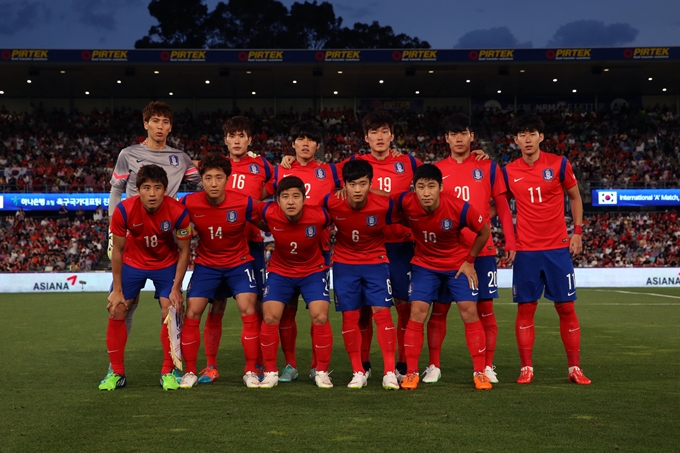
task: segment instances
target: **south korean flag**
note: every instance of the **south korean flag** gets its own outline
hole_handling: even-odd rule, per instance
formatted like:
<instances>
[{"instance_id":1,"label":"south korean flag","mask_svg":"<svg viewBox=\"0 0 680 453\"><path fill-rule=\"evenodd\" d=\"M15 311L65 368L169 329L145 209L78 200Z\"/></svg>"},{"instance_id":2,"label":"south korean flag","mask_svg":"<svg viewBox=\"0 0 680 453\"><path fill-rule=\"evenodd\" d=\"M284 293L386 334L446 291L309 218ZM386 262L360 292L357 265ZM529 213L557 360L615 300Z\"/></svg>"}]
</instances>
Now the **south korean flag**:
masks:
<instances>
[{"instance_id":1,"label":"south korean flag","mask_svg":"<svg viewBox=\"0 0 680 453\"><path fill-rule=\"evenodd\" d=\"M601 205L617 205L617 193L614 191L600 191L598 194L598 203Z\"/></svg>"}]
</instances>

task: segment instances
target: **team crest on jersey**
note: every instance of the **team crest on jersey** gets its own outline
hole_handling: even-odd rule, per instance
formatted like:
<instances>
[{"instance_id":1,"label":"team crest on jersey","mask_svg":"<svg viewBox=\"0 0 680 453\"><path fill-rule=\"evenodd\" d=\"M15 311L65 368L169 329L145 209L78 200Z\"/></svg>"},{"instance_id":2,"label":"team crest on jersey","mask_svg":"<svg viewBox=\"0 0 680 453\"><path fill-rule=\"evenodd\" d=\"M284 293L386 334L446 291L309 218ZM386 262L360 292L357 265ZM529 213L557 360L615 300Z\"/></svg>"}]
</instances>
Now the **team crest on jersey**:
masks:
<instances>
[{"instance_id":1,"label":"team crest on jersey","mask_svg":"<svg viewBox=\"0 0 680 453\"><path fill-rule=\"evenodd\" d=\"M324 170L320 168L319 168L317 169L316 170L316 177L319 179L324 179L326 176L326 174Z\"/></svg>"},{"instance_id":2,"label":"team crest on jersey","mask_svg":"<svg viewBox=\"0 0 680 453\"><path fill-rule=\"evenodd\" d=\"M366 219L367 226L372 227L376 226L378 222L378 218L377 217L373 215L369 215Z\"/></svg>"},{"instance_id":3,"label":"team crest on jersey","mask_svg":"<svg viewBox=\"0 0 680 453\"><path fill-rule=\"evenodd\" d=\"M177 155L172 154L172 155L169 156L169 161L171 165L175 167L179 166L179 159Z\"/></svg>"},{"instance_id":4,"label":"team crest on jersey","mask_svg":"<svg viewBox=\"0 0 680 453\"><path fill-rule=\"evenodd\" d=\"M238 215L237 211L233 210L229 210L227 213L226 218L229 223L235 223L238 219Z\"/></svg>"},{"instance_id":5,"label":"team crest on jersey","mask_svg":"<svg viewBox=\"0 0 680 453\"><path fill-rule=\"evenodd\" d=\"M259 174L259 169L258 165L254 164L251 164L249 167L249 172L250 170L251 174Z\"/></svg>"},{"instance_id":6,"label":"team crest on jersey","mask_svg":"<svg viewBox=\"0 0 680 453\"><path fill-rule=\"evenodd\" d=\"M474 179L478 181L483 179L483 172L481 169L477 168L473 170L472 175Z\"/></svg>"},{"instance_id":7,"label":"team crest on jersey","mask_svg":"<svg viewBox=\"0 0 680 453\"><path fill-rule=\"evenodd\" d=\"M542 173L544 180L549 181L553 180L554 178L554 171L550 168L545 168Z\"/></svg>"},{"instance_id":8,"label":"team crest on jersey","mask_svg":"<svg viewBox=\"0 0 680 453\"><path fill-rule=\"evenodd\" d=\"M451 230L453 226L453 221L450 219L446 218L441 221L441 225L442 229L446 231Z\"/></svg>"},{"instance_id":9,"label":"team crest on jersey","mask_svg":"<svg viewBox=\"0 0 680 453\"><path fill-rule=\"evenodd\" d=\"M397 173L403 173L405 172L405 168L403 163L399 162L398 162L394 164L395 169Z\"/></svg>"},{"instance_id":10,"label":"team crest on jersey","mask_svg":"<svg viewBox=\"0 0 680 453\"><path fill-rule=\"evenodd\" d=\"M315 236L316 234L316 227L314 226L308 226L306 229L306 236L309 238L311 238Z\"/></svg>"},{"instance_id":11,"label":"team crest on jersey","mask_svg":"<svg viewBox=\"0 0 680 453\"><path fill-rule=\"evenodd\" d=\"M171 222L167 220L161 222L160 227L162 231L166 232L171 230L172 226Z\"/></svg>"}]
</instances>

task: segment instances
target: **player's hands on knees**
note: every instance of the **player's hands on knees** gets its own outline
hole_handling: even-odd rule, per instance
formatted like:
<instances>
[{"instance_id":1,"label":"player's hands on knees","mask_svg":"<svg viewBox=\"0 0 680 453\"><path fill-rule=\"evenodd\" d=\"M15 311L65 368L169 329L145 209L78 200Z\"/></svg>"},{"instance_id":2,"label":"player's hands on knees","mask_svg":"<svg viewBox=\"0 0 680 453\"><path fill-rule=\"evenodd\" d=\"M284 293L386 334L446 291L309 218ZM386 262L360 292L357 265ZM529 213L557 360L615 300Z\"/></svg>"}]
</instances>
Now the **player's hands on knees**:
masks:
<instances>
[{"instance_id":1,"label":"player's hands on knees","mask_svg":"<svg viewBox=\"0 0 680 453\"><path fill-rule=\"evenodd\" d=\"M475 155L477 161L485 160L489 160L490 158L491 157L482 150L478 149L471 151L471 154Z\"/></svg>"},{"instance_id":2,"label":"player's hands on knees","mask_svg":"<svg viewBox=\"0 0 680 453\"><path fill-rule=\"evenodd\" d=\"M572 255L573 257L582 253L582 236L579 234L575 234L571 236L570 245L570 251Z\"/></svg>"},{"instance_id":3,"label":"player's hands on knees","mask_svg":"<svg viewBox=\"0 0 680 453\"><path fill-rule=\"evenodd\" d=\"M478 280L476 272L473 264L464 261L455 277L456 279L462 274L466 275L470 286L470 289L475 290L478 288Z\"/></svg>"},{"instance_id":4,"label":"player's hands on knees","mask_svg":"<svg viewBox=\"0 0 680 453\"><path fill-rule=\"evenodd\" d=\"M336 194L336 198L343 200L347 199L347 193L346 188L342 188L342 189L337 190L335 196Z\"/></svg>"},{"instance_id":5,"label":"player's hands on knees","mask_svg":"<svg viewBox=\"0 0 680 453\"><path fill-rule=\"evenodd\" d=\"M506 250L508 249L505 250L504 259L507 265L511 265L514 260L516 255L516 251L514 250Z\"/></svg>"},{"instance_id":6,"label":"player's hands on knees","mask_svg":"<svg viewBox=\"0 0 680 453\"><path fill-rule=\"evenodd\" d=\"M283 168L288 170L291 169L292 165L295 161L295 157L290 155L287 155L282 158L280 165Z\"/></svg>"},{"instance_id":7,"label":"player's hands on knees","mask_svg":"<svg viewBox=\"0 0 680 453\"><path fill-rule=\"evenodd\" d=\"M122 291L118 291L114 290L109 294L108 298L107 309L111 317L115 317L116 312L119 310L119 305L123 304L123 311L128 308L125 303L125 298Z\"/></svg>"}]
</instances>

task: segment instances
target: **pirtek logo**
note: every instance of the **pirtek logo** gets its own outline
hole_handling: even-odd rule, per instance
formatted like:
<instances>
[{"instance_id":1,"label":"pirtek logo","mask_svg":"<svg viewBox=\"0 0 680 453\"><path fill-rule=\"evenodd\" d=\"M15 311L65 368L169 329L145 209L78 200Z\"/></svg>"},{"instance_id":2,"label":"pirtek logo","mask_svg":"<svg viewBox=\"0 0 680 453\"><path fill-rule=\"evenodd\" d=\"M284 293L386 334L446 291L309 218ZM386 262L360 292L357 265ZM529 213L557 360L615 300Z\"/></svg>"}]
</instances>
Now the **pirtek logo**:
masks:
<instances>
[{"instance_id":1,"label":"pirtek logo","mask_svg":"<svg viewBox=\"0 0 680 453\"><path fill-rule=\"evenodd\" d=\"M95 59L127 59L128 57L128 50L92 50L92 58Z\"/></svg>"},{"instance_id":2,"label":"pirtek logo","mask_svg":"<svg viewBox=\"0 0 680 453\"><path fill-rule=\"evenodd\" d=\"M488 58L514 58L514 50L479 50L479 59Z\"/></svg>"},{"instance_id":3,"label":"pirtek logo","mask_svg":"<svg viewBox=\"0 0 680 453\"><path fill-rule=\"evenodd\" d=\"M558 49L556 52L556 58L584 58L591 57L591 49Z\"/></svg>"},{"instance_id":4,"label":"pirtek logo","mask_svg":"<svg viewBox=\"0 0 680 453\"><path fill-rule=\"evenodd\" d=\"M180 60L185 59L195 60L200 59L206 59L206 51L172 51L170 54L170 59L176 59Z\"/></svg>"},{"instance_id":5,"label":"pirtek logo","mask_svg":"<svg viewBox=\"0 0 680 453\"><path fill-rule=\"evenodd\" d=\"M360 51L350 50L340 50L338 51L326 51L324 56L325 60L334 59L360 59Z\"/></svg>"},{"instance_id":6,"label":"pirtek logo","mask_svg":"<svg viewBox=\"0 0 680 453\"><path fill-rule=\"evenodd\" d=\"M49 50L38 50L32 49L30 50L12 50L10 59L22 59L26 58L39 59L47 59ZM3 54L4 57L4 51Z\"/></svg>"},{"instance_id":7,"label":"pirtek logo","mask_svg":"<svg viewBox=\"0 0 680 453\"><path fill-rule=\"evenodd\" d=\"M402 59L437 59L437 50L404 50L402 53Z\"/></svg>"},{"instance_id":8,"label":"pirtek logo","mask_svg":"<svg viewBox=\"0 0 680 453\"><path fill-rule=\"evenodd\" d=\"M248 60L255 59L283 59L283 51L249 51L247 58Z\"/></svg>"},{"instance_id":9,"label":"pirtek logo","mask_svg":"<svg viewBox=\"0 0 680 453\"><path fill-rule=\"evenodd\" d=\"M635 48L634 51L633 56L669 56L669 48L668 47L664 48Z\"/></svg>"}]
</instances>

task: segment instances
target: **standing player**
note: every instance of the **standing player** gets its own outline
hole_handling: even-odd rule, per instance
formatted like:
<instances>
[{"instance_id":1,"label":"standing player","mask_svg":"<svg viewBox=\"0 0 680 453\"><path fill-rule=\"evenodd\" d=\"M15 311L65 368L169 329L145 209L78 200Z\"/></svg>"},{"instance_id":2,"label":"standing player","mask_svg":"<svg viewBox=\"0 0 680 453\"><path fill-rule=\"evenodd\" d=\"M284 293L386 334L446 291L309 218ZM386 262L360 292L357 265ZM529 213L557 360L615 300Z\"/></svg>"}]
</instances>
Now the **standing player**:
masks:
<instances>
[{"instance_id":1,"label":"standing player","mask_svg":"<svg viewBox=\"0 0 680 453\"><path fill-rule=\"evenodd\" d=\"M577 181L569 161L564 157L541 151L540 144L544 138L544 122L533 113L517 117L513 124L514 141L520 148L523 157L508 164L503 170L506 184L517 205L517 252L513 270L513 300L519 304L515 328L521 363L521 371L516 383L529 385L533 380L532 350L535 338L534 316L538 300L543 293L546 298L552 301L559 315L561 336L566 352L569 367L568 376L569 381L584 385L592 383L580 370L580 325L573 306L577 295L572 257L582 252L582 226L583 208ZM570 200L574 226L574 235L569 240L564 214L565 190Z\"/></svg>"},{"instance_id":2,"label":"standing player","mask_svg":"<svg viewBox=\"0 0 680 453\"><path fill-rule=\"evenodd\" d=\"M128 335L125 323L127 311L149 278L153 281L160 304L162 319L167 316L169 307L173 304L180 314L183 302L181 285L189 262L191 228L188 213L182 204L165 195L168 181L165 171L157 165L148 165L140 168L137 174L136 185L139 196L129 198L117 204L112 218L111 229L113 234L112 267L113 279L112 290L108 298L109 319L106 338L108 352L112 370L99 385L99 390L112 390L126 386L124 352ZM173 372L174 367L170 352L170 342L167 325L162 323L160 338L164 357L161 374L161 384L164 390L176 390L179 384Z\"/></svg>"},{"instance_id":3,"label":"standing player","mask_svg":"<svg viewBox=\"0 0 680 453\"><path fill-rule=\"evenodd\" d=\"M312 206L320 206L325 196L341 185L335 164L317 164L314 158L315 154L323 140L322 130L315 124L311 122L301 122L292 127L291 132L295 154L295 160L288 170L280 165L274 168L274 176L267 186L267 193L272 194L278 191L278 184L284 178L291 175L300 178L303 182L305 190L305 204ZM298 373L296 361L296 349L297 327L295 320L298 302L298 295L294 293L293 298L285 307L280 324L281 345L287 364L280 377L279 382L290 382L298 378ZM330 265L330 229L324 229L318 236L327 267ZM314 375L316 367L315 357L313 349L310 379L314 380Z\"/></svg>"},{"instance_id":4,"label":"standing player","mask_svg":"<svg viewBox=\"0 0 680 453\"><path fill-rule=\"evenodd\" d=\"M415 193L407 192L396 196L398 210L402 212L413 232L416 242L410 290L411 314L404 340L408 372L401 384L402 388L410 390L416 389L419 381L418 363L424 339L423 324L428 314L430 306L437 299L441 289L446 288L457 303L458 310L465 325L466 340L473 362L475 387L479 390L491 389L492 385L484 372L484 354L486 347L484 330L477 313L478 281L474 266L475 259L486 243L490 234L490 228L480 213L468 203L452 195L442 193L442 173L435 165L425 164L416 170L414 178ZM462 230L465 226L475 232L476 236L471 248L462 243ZM457 278L463 273L467 278Z\"/></svg>"},{"instance_id":5,"label":"standing player","mask_svg":"<svg viewBox=\"0 0 680 453\"><path fill-rule=\"evenodd\" d=\"M248 118L241 116L236 116L229 119L223 124L224 142L227 148L232 171L230 178L226 185L227 192L244 194L255 200L263 199L268 195L264 186L271 180L273 173L273 168L264 156L248 156L248 148L252 141L252 123ZM207 367L202 371L198 383L210 383L219 378L216 359L222 333L222 322L226 305L226 298L217 298L210 308L204 328L204 338ZM247 222L245 229L250 253L253 258L253 266L257 283L258 300L261 301L266 276L263 240L260 229Z\"/></svg>"},{"instance_id":6,"label":"standing player","mask_svg":"<svg viewBox=\"0 0 680 453\"><path fill-rule=\"evenodd\" d=\"M125 192L127 198L137 195L136 182L140 168L145 165L153 164L157 165L165 170L168 178L167 189L167 195L175 198L181 184L184 179L193 185L200 186L200 175L187 154L182 151L167 146L167 139L172 129L173 117L173 112L170 106L162 102L152 101L142 111L144 129L149 133L143 144L137 144L123 149L118 156L111 180L111 188L109 202L109 217L110 223L115 209ZM129 335L132 325L133 315L139 301L138 296L128 308L125 324ZM109 240L109 258L113 244L111 234Z\"/></svg>"},{"instance_id":7,"label":"standing player","mask_svg":"<svg viewBox=\"0 0 680 453\"><path fill-rule=\"evenodd\" d=\"M506 262L511 263L515 255L515 245L514 228L506 194L507 189L499 167L494 161L488 160L477 161L471 153L471 144L474 140L474 134L470 129L470 118L463 114L457 114L444 120L443 124L446 140L450 147L450 156L434 164L442 171L444 184L443 193L452 194L469 203L483 215L485 223L490 223L490 200L493 199L502 224L506 240L505 255ZM498 382L493 365L493 360L498 329L493 309L493 299L498 297L497 272L495 257L497 252L491 236L475 261L475 269L480 282L477 308L486 336L485 373L492 383ZM427 334L430 357L430 364L424 374L422 381L426 383L437 383L441 376L440 365L441 347L446 334L446 317L451 304L435 302L427 326ZM465 244L472 245L476 235L469 229L463 229ZM450 302L449 296L442 296L442 302Z\"/></svg>"},{"instance_id":8,"label":"standing player","mask_svg":"<svg viewBox=\"0 0 680 453\"><path fill-rule=\"evenodd\" d=\"M347 196L346 200L327 194L324 200L324 206L328 211L337 229L333 255L333 277L336 308L343 316L342 334L353 370L353 377L348 388L361 388L367 385L367 375L362 363L362 336L359 329L360 309L369 306L378 329L378 341L382 351L384 364L383 385L385 389L398 390L399 386L395 373L396 333L391 314L392 296L388 261L384 243L383 230L392 223L394 204L391 199L370 192L373 173L372 165L365 161L357 160L344 164L343 179Z\"/></svg>"},{"instance_id":9,"label":"standing player","mask_svg":"<svg viewBox=\"0 0 680 453\"><path fill-rule=\"evenodd\" d=\"M329 388L333 386L328 372L333 340L328 314L330 301L329 294L328 268L319 245L319 237L330 224L328 213L321 206L305 205L305 183L298 177L290 176L281 180L277 186L277 202L259 204L256 209L263 223L262 227L269 229L274 237L275 246L268 270L268 277L263 298L263 320L260 336L261 346L266 369L260 388L271 388L279 383L277 356L279 341L279 326L287 303L297 294L301 294L307 305L312 321L312 345L317 360L314 378L318 388Z\"/></svg>"},{"instance_id":10,"label":"standing player","mask_svg":"<svg viewBox=\"0 0 680 453\"><path fill-rule=\"evenodd\" d=\"M231 162L226 157L219 155L209 155L200 162L199 169L205 191L187 195L181 201L186 207L199 237L195 266L187 294L187 309L181 335L182 354L186 362L186 373L179 384L180 388L192 388L198 381L196 374L196 360L200 343L200 319L210 299L214 299L218 289L224 288L235 298L243 324L241 338L245 359L244 383L249 388L257 388L259 384L256 369L256 363L259 353L259 331L261 321L256 311L257 295L257 281L245 235L247 219L251 217L253 199L241 193L225 191L231 171Z\"/></svg>"}]
</instances>

